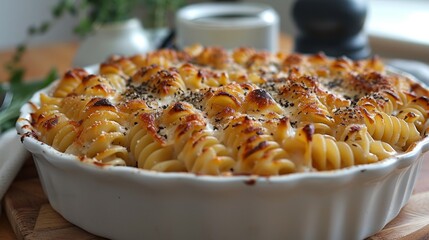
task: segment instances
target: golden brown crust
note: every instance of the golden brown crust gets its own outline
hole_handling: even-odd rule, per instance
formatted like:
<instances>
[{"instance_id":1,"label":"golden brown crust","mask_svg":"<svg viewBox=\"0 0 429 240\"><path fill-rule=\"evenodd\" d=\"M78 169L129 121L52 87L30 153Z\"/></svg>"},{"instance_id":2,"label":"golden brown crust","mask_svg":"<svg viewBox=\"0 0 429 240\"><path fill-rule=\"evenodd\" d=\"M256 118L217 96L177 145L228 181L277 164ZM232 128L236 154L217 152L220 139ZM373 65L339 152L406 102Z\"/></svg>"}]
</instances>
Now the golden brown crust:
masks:
<instances>
[{"instance_id":1,"label":"golden brown crust","mask_svg":"<svg viewBox=\"0 0 429 240\"><path fill-rule=\"evenodd\" d=\"M186 171L204 174L232 175L241 174L277 175L300 171L329 170L377 161L406 150L428 134L429 97L427 88L407 78L386 72L383 64L377 56L370 59L355 61L345 58L330 58L322 53L312 55L271 53L243 47L229 52L222 48L193 45L183 51L163 50L128 57L113 56L100 65L99 74L90 75L80 68L66 73L51 96L43 96L41 107L32 114L33 125L42 133L47 134L46 141L75 154L80 151L103 162L121 163L159 171ZM58 130L68 125L72 126L70 134Z\"/></svg>"}]
</instances>

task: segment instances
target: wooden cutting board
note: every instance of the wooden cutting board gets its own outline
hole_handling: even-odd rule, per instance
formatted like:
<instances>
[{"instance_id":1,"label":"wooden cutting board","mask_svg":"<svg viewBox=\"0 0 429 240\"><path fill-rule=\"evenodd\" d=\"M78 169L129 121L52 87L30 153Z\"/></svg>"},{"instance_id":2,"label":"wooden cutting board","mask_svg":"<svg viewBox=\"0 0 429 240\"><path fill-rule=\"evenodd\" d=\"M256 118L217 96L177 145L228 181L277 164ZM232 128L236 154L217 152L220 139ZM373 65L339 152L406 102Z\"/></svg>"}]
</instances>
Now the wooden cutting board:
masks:
<instances>
[{"instance_id":1,"label":"wooden cutting board","mask_svg":"<svg viewBox=\"0 0 429 240\"><path fill-rule=\"evenodd\" d=\"M4 198L4 210L18 239L42 239L46 240L55 239L103 239L103 238L93 235L75 226L64 219L56 211L52 209L42 189L33 161L30 158L25 164L6 194ZM372 240L389 239L401 239L406 240L425 239L429 239L429 180L429 160L424 165L421 174L426 174L420 177L415 189L420 192L411 196L408 203L402 210L400 214L381 231L368 239Z\"/></svg>"}]
</instances>

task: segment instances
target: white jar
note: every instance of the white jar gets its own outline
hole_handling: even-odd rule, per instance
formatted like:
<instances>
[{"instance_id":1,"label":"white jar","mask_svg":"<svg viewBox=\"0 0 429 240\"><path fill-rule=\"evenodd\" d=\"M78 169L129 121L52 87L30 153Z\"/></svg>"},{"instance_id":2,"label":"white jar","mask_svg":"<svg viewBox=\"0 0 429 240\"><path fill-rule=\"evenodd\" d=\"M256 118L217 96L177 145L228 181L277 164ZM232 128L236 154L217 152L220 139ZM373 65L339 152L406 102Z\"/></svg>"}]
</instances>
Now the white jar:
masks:
<instances>
[{"instance_id":1,"label":"white jar","mask_svg":"<svg viewBox=\"0 0 429 240\"><path fill-rule=\"evenodd\" d=\"M93 33L86 37L81 43L74 59L73 65L76 67L83 67L99 63L103 61L110 56L114 54L125 55L131 55L139 53L145 53L153 49L140 22L138 19L131 19L127 21L96 26Z\"/></svg>"},{"instance_id":2,"label":"white jar","mask_svg":"<svg viewBox=\"0 0 429 240\"><path fill-rule=\"evenodd\" d=\"M176 23L177 33L176 44L179 49L196 43L204 45L220 46L227 49L231 49L242 46L251 47L261 50L278 51L279 23L279 18L276 12L272 8L265 4L253 3L232 2L228 3L224 3L202 3L189 5L179 10L176 15Z\"/></svg>"}]
</instances>

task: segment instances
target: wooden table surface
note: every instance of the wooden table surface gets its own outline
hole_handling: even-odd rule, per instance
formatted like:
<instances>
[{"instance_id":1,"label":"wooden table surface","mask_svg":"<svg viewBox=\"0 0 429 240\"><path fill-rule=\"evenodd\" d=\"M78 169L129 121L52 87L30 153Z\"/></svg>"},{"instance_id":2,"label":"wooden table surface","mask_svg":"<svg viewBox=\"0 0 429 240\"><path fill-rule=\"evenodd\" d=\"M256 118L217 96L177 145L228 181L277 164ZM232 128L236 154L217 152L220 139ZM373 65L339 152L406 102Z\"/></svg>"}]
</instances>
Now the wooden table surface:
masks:
<instances>
[{"instance_id":1,"label":"wooden table surface","mask_svg":"<svg viewBox=\"0 0 429 240\"><path fill-rule=\"evenodd\" d=\"M53 44L31 47L23 59L23 65L27 70L26 79L30 80L39 79L47 74L48 71L54 67L57 68L60 75L71 67L74 54L78 46L78 43L56 43ZM415 188L412 196L429 191L429 159L426 159L423 164L417 179ZM5 213L2 211L0 218L0 239L16 239L16 236ZM281 51L290 52L292 48L292 42L290 38L283 36L280 41ZM0 51L0 66L3 66L9 60L12 55L12 50L7 50L5 51ZM26 168L24 167L21 172L15 180L14 183L18 182L22 180L21 176L27 174L22 171L28 171L28 168L34 168L34 165ZM7 75L2 67L0 70L0 81L5 81ZM428 235L424 234L425 239L429 239Z\"/></svg>"}]
</instances>

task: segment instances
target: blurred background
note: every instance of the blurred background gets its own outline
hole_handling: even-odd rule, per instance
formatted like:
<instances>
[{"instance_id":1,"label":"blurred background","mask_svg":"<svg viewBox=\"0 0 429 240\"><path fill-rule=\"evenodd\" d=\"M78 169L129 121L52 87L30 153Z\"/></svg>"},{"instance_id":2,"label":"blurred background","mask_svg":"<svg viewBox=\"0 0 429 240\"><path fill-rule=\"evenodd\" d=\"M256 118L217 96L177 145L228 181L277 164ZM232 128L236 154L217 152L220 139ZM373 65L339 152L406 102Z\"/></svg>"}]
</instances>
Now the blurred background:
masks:
<instances>
[{"instance_id":1,"label":"blurred background","mask_svg":"<svg viewBox=\"0 0 429 240\"><path fill-rule=\"evenodd\" d=\"M429 21L429 0L368 0L368 13L365 25L365 30L368 34L372 52L387 58L400 58L417 60L429 63L429 29L426 25ZM52 18L52 8L59 0L40 0L36 1L20 0L1 0L0 17L0 51L13 48L28 37L27 29L31 26ZM133 15L142 21L145 29L174 26L174 12L178 7L197 2L208 2L200 0L147 0L151 3L134 10ZM80 37L71 30L78 24L78 18L74 17L69 14L65 14L60 18L55 20L46 33L35 37L27 44L34 45L61 42L79 41ZM271 6L279 13L282 33L293 36L297 33L291 17L291 7L293 0L258 0ZM160 6L165 3L164 9L161 14L166 17L161 20L153 21L155 11L154 6L157 2Z\"/></svg>"}]
</instances>

